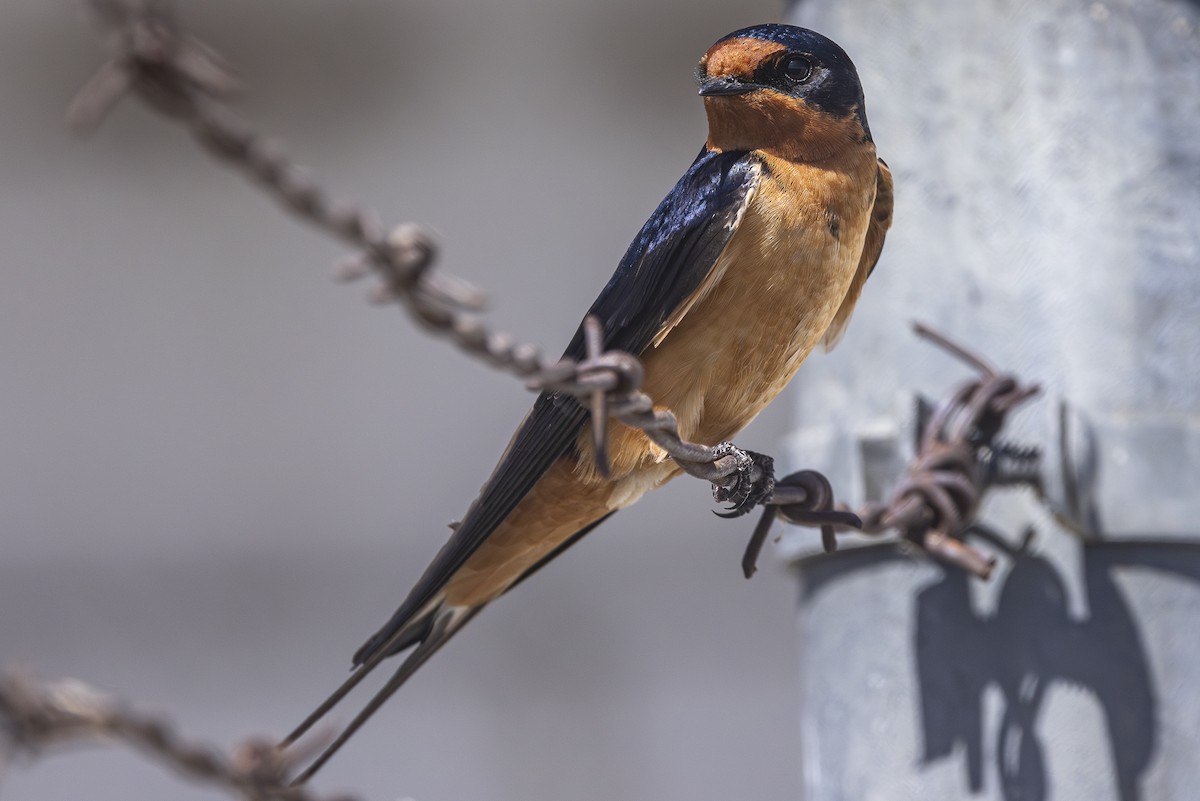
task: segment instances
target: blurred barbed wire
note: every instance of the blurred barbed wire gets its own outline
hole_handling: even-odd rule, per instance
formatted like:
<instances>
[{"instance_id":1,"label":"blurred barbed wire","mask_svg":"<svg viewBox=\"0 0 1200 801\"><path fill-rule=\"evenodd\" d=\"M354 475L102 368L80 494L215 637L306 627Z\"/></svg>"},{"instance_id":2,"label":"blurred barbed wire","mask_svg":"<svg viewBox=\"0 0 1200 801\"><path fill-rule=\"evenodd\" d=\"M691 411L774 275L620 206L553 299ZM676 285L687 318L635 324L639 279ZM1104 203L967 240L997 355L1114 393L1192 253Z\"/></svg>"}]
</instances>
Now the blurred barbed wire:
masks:
<instances>
[{"instance_id":1,"label":"blurred barbed wire","mask_svg":"<svg viewBox=\"0 0 1200 801\"><path fill-rule=\"evenodd\" d=\"M213 746L187 741L166 718L145 715L93 687L75 679L41 683L20 675L0 675L0 769L17 756L41 757L48 748L63 746L120 744L143 753L153 761L169 767L182 776L250 801L353 801L353 796L320 796L301 786L288 786L289 775L312 754L312 745L283 752L268 738L247 738L227 755Z\"/></svg>"},{"instance_id":2,"label":"blurred barbed wire","mask_svg":"<svg viewBox=\"0 0 1200 801\"><path fill-rule=\"evenodd\" d=\"M609 417L642 430L689 474L713 483L716 497L746 511L769 494L772 484L771 461L726 443L708 447L681 439L672 412L655 408L652 399L640 390L644 372L635 356L602 348L603 332L588 324L588 357L582 361L545 359L539 346L520 342L508 333L492 330L479 318L486 301L483 291L461 278L431 269L438 249L431 235L421 225L406 223L388 229L377 212L361 204L335 198L315 181L311 171L287 157L281 141L256 133L218 104L240 85L227 64L214 50L181 32L166 3L149 0L90 0L89 5L114 36L112 57L99 68L71 102L67 115L69 124L80 133L94 131L123 96L134 94L155 110L183 124L206 150L254 180L288 211L359 250L338 264L337 276L350 281L374 273L383 284L371 293L375 303L400 303L424 329L455 344L462 351L525 380L528 388L566 393L590 404L598 465L603 474L608 470L603 446Z\"/></svg>"}]
</instances>

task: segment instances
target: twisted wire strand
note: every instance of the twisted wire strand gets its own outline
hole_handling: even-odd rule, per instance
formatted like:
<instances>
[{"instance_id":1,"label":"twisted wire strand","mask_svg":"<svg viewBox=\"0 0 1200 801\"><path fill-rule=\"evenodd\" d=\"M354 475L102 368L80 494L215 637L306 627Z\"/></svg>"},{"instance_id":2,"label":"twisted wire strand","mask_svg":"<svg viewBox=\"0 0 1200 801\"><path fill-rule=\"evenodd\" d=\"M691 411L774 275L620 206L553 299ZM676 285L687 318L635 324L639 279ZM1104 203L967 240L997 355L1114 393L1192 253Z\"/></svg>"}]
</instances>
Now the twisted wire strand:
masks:
<instances>
[{"instance_id":1,"label":"twisted wire strand","mask_svg":"<svg viewBox=\"0 0 1200 801\"><path fill-rule=\"evenodd\" d=\"M990 575L996 561L954 536L970 526L986 493L994 486L1029 485L1040 491L1040 450L997 440L1009 414L1039 393L1038 385L1024 383L1014 375L1000 372L987 359L922 323L913 324L915 333L978 371L980 375L955 386L937 406L924 429L918 451L886 503L871 503L858 510L860 532L875 535L898 529L903 538L937 558L985 579ZM792 510L793 496L810 503L799 512L808 513L813 502L824 508L832 508L831 496L816 501L811 481L797 493L785 496L778 488L769 503L780 508L775 513L790 521L801 516ZM835 549L837 540L823 528L823 542L827 551ZM780 480L779 485L792 484L790 475ZM848 529L845 524L832 524L835 531Z\"/></svg>"},{"instance_id":2,"label":"twisted wire strand","mask_svg":"<svg viewBox=\"0 0 1200 801\"><path fill-rule=\"evenodd\" d=\"M288 157L281 142L255 132L216 102L236 91L239 83L223 59L210 48L180 32L165 3L112 0L90 0L98 19L117 33L114 56L97 71L70 104L67 117L73 128L83 132L94 130L122 97L133 93L156 110L182 123L208 152L252 179L287 211L359 249L338 264L337 277L348 282L373 273L383 281L372 297L378 303L400 303L426 331L452 342L459 350L524 380L530 388L558 391L591 403L596 441L602 444L609 416L642 430L689 474L714 483L714 491L730 492L741 485L760 483L768 478L746 453L726 442L711 447L682 440L673 413L655 408L652 400L639 390L643 372L635 356L591 347L585 362L547 360L538 346L520 342L509 333L491 330L478 316L486 301L485 293L467 281L431 268L439 250L431 234L419 224L406 223L387 229L377 211L333 197L316 182L311 171ZM597 450L600 472L608 472L602 448Z\"/></svg>"},{"instance_id":3,"label":"twisted wire strand","mask_svg":"<svg viewBox=\"0 0 1200 801\"><path fill-rule=\"evenodd\" d=\"M210 745L193 742L183 737L168 720L137 712L96 689L74 679L42 684L18 675L0 676L0 757L36 754L54 746L120 744L147 755L154 761L167 766L186 779L217 788L233 796L251 801L335 801L334 796L321 796L305 788L288 786L288 776L310 755L311 747L300 753L281 752L268 738L249 738L226 754ZM336 801L352 801L350 796L340 795Z\"/></svg>"}]
</instances>

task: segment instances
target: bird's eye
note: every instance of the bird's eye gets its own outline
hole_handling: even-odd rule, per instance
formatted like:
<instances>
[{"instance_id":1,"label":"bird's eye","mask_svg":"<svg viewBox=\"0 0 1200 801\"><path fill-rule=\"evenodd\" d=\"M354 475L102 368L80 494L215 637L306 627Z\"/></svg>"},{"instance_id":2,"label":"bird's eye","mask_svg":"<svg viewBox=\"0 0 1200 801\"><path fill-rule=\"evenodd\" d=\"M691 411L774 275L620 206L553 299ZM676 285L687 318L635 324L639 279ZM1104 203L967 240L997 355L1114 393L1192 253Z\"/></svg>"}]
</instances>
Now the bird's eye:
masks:
<instances>
[{"instance_id":1,"label":"bird's eye","mask_svg":"<svg viewBox=\"0 0 1200 801\"><path fill-rule=\"evenodd\" d=\"M782 73L790 80L799 83L806 81L811 76L813 69L813 65L808 59L800 56L793 56L782 62Z\"/></svg>"}]
</instances>

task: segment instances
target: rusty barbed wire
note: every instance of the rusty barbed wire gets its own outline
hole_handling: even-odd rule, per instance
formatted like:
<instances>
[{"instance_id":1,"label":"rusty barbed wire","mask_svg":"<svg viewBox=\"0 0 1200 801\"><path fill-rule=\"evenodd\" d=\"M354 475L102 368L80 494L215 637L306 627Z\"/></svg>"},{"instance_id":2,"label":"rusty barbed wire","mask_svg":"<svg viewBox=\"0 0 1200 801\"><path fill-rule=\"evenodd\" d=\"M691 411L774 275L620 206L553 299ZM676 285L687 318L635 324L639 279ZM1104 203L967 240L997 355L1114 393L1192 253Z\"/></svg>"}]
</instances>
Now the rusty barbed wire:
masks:
<instances>
[{"instance_id":1,"label":"rusty barbed wire","mask_svg":"<svg viewBox=\"0 0 1200 801\"><path fill-rule=\"evenodd\" d=\"M772 492L772 459L725 443L710 447L682 440L670 410L655 409L652 399L640 391L643 374L640 362L631 354L602 350L603 332L588 322L588 356L582 361L544 359L540 348L488 327L478 316L487 299L482 291L462 278L431 270L438 248L427 229L410 222L387 229L378 213L362 205L334 198L315 181L311 172L288 157L279 141L252 131L216 102L237 90L239 83L224 60L212 49L180 31L167 3L154 0L89 0L98 19L115 33L114 54L79 91L68 110L68 122L79 132L93 131L124 95L135 94L156 110L184 125L207 151L252 179L288 211L359 250L339 263L336 273L340 280L352 281L374 273L383 284L371 294L375 303L399 303L430 333L449 340L463 352L524 380L530 389L561 392L588 403L591 411L598 469L607 474L604 444L609 417L640 429L690 475L711 482L718 502L730 502L736 515L746 512Z\"/></svg>"},{"instance_id":2,"label":"rusty barbed wire","mask_svg":"<svg viewBox=\"0 0 1200 801\"><path fill-rule=\"evenodd\" d=\"M288 785L290 774L311 755L312 748L284 752L267 738L248 738L227 755L213 747L186 741L167 720L138 713L106 694L76 679L43 684L16 675L0 676L0 769L9 754L37 755L50 746L120 743L146 754L151 760L167 766L185 778L220 789L248 801L354 801L350 795L320 796L305 788Z\"/></svg>"},{"instance_id":3,"label":"rusty barbed wire","mask_svg":"<svg viewBox=\"0 0 1200 801\"><path fill-rule=\"evenodd\" d=\"M1014 374L1002 373L985 358L921 323L913 323L914 332L978 370L979 377L959 384L922 424L918 452L886 503L869 503L858 511L859 526L851 526L866 534L881 534L896 528L904 539L939 559L983 578L989 577L995 561L955 536L971 524L987 491L994 486L1030 485L1040 492L1040 450L1035 446L1020 446L997 439L1009 414L1041 391L1039 385L1022 383ZM753 573L759 552L776 517L801 525L813 525L813 511L835 512L832 489L825 477L813 471L800 471L779 480L749 543L742 564L748 578ZM848 524L830 520L821 525L824 550L835 551L837 529L846 530Z\"/></svg>"}]
</instances>

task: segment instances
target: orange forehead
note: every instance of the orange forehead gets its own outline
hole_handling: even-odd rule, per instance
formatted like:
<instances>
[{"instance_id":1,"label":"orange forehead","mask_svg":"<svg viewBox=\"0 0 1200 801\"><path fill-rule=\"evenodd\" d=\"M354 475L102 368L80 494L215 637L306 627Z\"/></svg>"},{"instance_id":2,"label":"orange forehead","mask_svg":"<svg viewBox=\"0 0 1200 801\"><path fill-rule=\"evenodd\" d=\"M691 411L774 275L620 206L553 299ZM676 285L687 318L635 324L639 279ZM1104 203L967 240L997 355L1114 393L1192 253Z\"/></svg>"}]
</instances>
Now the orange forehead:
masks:
<instances>
[{"instance_id":1,"label":"orange forehead","mask_svg":"<svg viewBox=\"0 0 1200 801\"><path fill-rule=\"evenodd\" d=\"M702 65L708 76L732 76L750 78L767 57L788 50L785 45L760 39L740 37L719 42L711 47L702 60Z\"/></svg>"}]
</instances>

